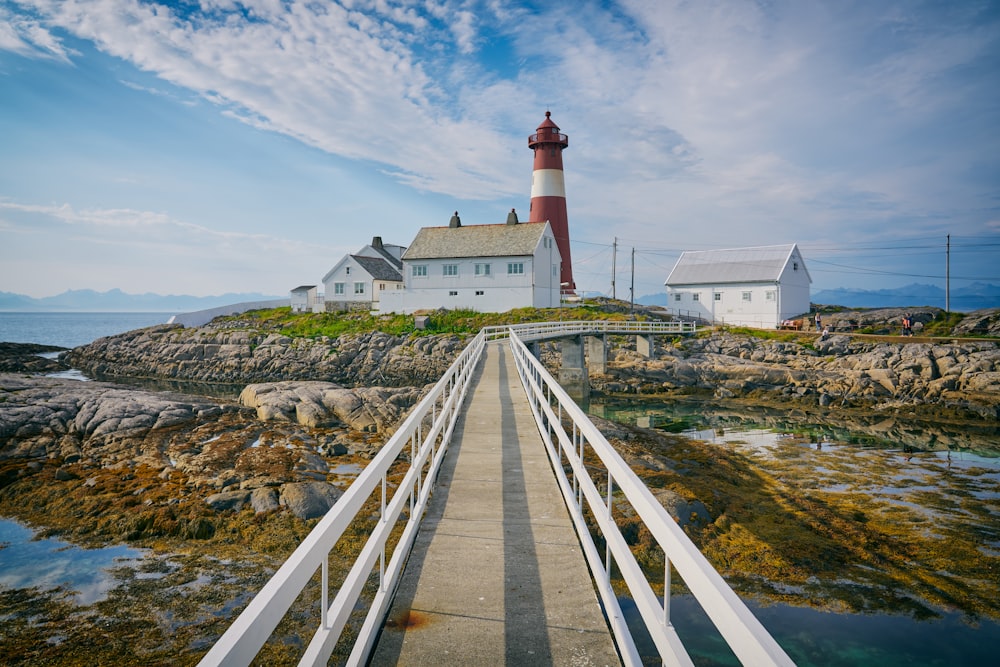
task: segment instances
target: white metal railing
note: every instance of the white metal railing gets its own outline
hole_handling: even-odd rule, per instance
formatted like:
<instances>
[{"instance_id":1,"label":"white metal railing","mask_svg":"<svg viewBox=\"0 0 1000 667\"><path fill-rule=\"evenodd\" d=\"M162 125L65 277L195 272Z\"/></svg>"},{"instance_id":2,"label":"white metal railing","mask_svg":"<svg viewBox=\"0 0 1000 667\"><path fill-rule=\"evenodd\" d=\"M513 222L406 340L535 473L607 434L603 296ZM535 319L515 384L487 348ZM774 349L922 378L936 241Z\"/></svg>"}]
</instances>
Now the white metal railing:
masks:
<instances>
[{"instance_id":1,"label":"white metal railing","mask_svg":"<svg viewBox=\"0 0 1000 667\"><path fill-rule=\"evenodd\" d=\"M244 610L201 661L201 665L249 665L317 570L321 570L321 622L301 660L302 665L326 664L360 598L363 587L378 564L378 587L347 664L364 664L376 638L396 588L449 442L474 369L482 356L486 338L481 331L465 349L428 394L415 407L386 444L342 496ZM329 553L375 492L380 494L379 520L331 603L327 598L330 587L328 567ZM408 446L409 470L389 498L388 473ZM387 554L387 540L405 508L410 511L403 531L391 554Z\"/></svg>"},{"instance_id":2,"label":"white metal railing","mask_svg":"<svg viewBox=\"0 0 1000 667\"><path fill-rule=\"evenodd\" d=\"M523 341L528 341L565 336L595 333L608 334L636 334L641 335L664 334L690 334L698 332L695 322L675 321L642 321L624 320L620 321L606 320L592 320L590 321L562 321L485 327L483 331L486 335L488 340L503 339L512 331Z\"/></svg>"},{"instance_id":3,"label":"white metal railing","mask_svg":"<svg viewBox=\"0 0 1000 667\"><path fill-rule=\"evenodd\" d=\"M567 506L572 517L623 660L628 665L643 665L611 583L610 574L613 566L617 567L664 664L693 665L691 659L670 621L670 593L671 569L676 571L744 665L795 665L790 658L759 622L584 413L519 339L520 333L511 327L509 343L517 368ZM664 595L661 603L614 521L612 512L615 500L623 495L664 552ZM583 460L587 447L603 464L606 488L602 495ZM589 532L584 509L591 513L606 544L603 557Z\"/></svg>"}]
</instances>

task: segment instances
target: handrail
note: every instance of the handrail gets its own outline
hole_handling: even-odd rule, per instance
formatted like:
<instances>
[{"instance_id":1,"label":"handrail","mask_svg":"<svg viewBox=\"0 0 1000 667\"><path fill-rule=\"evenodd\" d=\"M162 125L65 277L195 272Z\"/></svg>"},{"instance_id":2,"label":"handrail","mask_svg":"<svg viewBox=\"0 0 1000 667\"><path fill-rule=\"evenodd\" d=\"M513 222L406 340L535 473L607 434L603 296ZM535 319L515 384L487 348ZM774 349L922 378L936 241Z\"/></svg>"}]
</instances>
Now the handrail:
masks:
<instances>
[{"instance_id":1,"label":"handrail","mask_svg":"<svg viewBox=\"0 0 1000 667\"><path fill-rule=\"evenodd\" d=\"M644 335L661 334L692 334L697 332L697 325L693 322L683 321L584 320L580 321L563 321L485 327L483 331L489 340L506 339L510 332L514 332L522 341L528 341L574 335L591 334L640 334Z\"/></svg>"},{"instance_id":2,"label":"handrail","mask_svg":"<svg viewBox=\"0 0 1000 667\"><path fill-rule=\"evenodd\" d=\"M414 540L473 373L481 358L486 339L485 333L480 332L453 363L429 393L418 403L388 442L372 460L330 511L326 514L198 664L204 666L249 665L316 571L321 570L321 615L320 624L299 664L326 664L360 596L364 585L378 563L379 586L348 661L352 665L365 664L399 581L404 563ZM340 538L380 485L380 519L332 602L328 603L329 580L328 557ZM409 449L409 469L390 499L387 481L388 472L408 445ZM409 515L399 540L386 563L387 541L403 510L408 507ZM431 464L425 474L423 469L429 460ZM427 416L431 422L425 433Z\"/></svg>"},{"instance_id":3,"label":"handrail","mask_svg":"<svg viewBox=\"0 0 1000 667\"><path fill-rule=\"evenodd\" d=\"M520 377L567 506L573 520L624 662L628 665L642 664L609 578L613 563L618 568L664 664L694 664L669 619L671 567L679 574L741 662L748 665L794 665L791 659L758 621L585 414L520 341L518 331L510 327L509 342ZM665 554L664 593L662 605L614 521L612 510L616 489L623 494ZM600 492L583 462L587 445L605 466L606 494ZM584 507L592 514L606 544L603 561L586 523ZM566 475L566 466L571 470L572 480ZM571 435L565 431L571 422Z\"/></svg>"}]
</instances>

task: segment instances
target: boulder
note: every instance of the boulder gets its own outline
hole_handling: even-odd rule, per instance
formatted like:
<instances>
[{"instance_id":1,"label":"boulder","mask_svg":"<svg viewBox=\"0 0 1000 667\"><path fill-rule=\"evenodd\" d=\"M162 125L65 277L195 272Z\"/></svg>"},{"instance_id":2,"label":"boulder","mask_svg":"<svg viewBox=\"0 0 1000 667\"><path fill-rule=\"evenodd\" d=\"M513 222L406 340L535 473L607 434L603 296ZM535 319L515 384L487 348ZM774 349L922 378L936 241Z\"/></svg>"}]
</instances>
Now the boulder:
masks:
<instances>
[{"instance_id":1,"label":"boulder","mask_svg":"<svg viewBox=\"0 0 1000 667\"><path fill-rule=\"evenodd\" d=\"M290 483L281 486L279 505L286 507L296 516L304 520L320 517L327 513L343 493L340 489L325 482L314 481Z\"/></svg>"}]
</instances>

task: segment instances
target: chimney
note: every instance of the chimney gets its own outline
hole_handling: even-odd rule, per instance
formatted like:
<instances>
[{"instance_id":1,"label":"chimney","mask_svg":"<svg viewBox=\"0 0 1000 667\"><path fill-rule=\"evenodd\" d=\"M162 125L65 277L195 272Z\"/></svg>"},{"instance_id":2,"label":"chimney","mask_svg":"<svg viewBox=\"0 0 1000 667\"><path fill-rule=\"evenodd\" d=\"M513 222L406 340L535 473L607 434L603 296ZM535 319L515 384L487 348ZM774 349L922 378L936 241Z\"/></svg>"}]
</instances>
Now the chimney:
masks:
<instances>
[{"instance_id":1,"label":"chimney","mask_svg":"<svg viewBox=\"0 0 1000 667\"><path fill-rule=\"evenodd\" d=\"M383 250L383 242L381 236L374 236L371 243L372 247L378 250Z\"/></svg>"},{"instance_id":2,"label":"chimney","mask_svg":"<svg viewBox=\"0 0 1000 667\"><path fill-rule=\"evenodd\" d=\"M449 224L449 228L457 228L461 227L461 221L457 211L456 210L454 214L451 218Z\"/></svg>"},{"instance_id":3,"label":"chimney","mask_svg":"<svg viewBox=\"0 0 1000 667\"><path fill-rule=\"evenodd\" d=\"M518 224L518 217L514 208L513 207L507 217L506 224L509 225L514 225Z\"/></svg>"}]
</instances>

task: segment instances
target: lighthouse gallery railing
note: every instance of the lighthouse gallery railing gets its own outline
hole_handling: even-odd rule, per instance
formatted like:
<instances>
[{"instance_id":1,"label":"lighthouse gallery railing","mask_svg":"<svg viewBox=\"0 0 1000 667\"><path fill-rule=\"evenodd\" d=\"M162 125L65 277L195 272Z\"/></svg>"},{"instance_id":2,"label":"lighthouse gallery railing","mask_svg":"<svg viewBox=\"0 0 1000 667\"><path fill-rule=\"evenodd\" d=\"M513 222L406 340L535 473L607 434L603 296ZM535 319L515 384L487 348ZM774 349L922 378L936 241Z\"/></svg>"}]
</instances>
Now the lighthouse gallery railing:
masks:
<instances>
[{"instance_id":1,"label":"lighthouse gallery railing","mask_svg":"<svg viewBox=\"0 0 1000 667\"><path fill-rule=\"evenodd\" d=\"M758 665L790 665L794 664L587 418L525 347L520 337L535 339L564 335L622 332L615 325L628 324L631 333L667 333L661 323L562 322L486 328L478 334L430 391L411 412L385 446L204 657L199 665L249 665L316 572L321 572L320 624L299 663L304 666L326 664L361 597L364 585L377 567L378 587L346 664L365 665L389 608L469 386L488 339L508 338L522 381L598 589L622 658L628 666L642 664L609 579L612 560L621 572L645 624L663 660L676 664L693 664L669 620L669 584L671 563L743 663ZM623 493L664 551L666 558L664 601L661 605L611 517L615 489ZM346 577L330 602L329 553L375 492L380 494L379 520ZM607 497L603 497L581 461L588 446L604 464L607 476ZM387 474L409 447L409 469L390 497ZM589 509L607 545L603 560L586 524L583 508ZM410 513L395 548L387 554L390 534L407 507Z\"/></svg>"}]
</instances>

